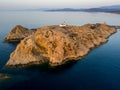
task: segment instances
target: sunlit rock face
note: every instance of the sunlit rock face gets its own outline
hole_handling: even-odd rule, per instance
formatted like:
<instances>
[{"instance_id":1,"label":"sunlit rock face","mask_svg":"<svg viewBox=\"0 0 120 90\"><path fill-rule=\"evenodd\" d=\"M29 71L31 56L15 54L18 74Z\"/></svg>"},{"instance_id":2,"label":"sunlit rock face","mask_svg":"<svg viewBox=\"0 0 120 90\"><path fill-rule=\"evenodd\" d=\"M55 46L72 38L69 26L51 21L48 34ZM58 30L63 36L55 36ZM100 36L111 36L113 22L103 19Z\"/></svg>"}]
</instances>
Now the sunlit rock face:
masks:
<instances>
[{"instance_id":1,"label":"sunlit rock face","mask_svg":"<svg viewBox=\"0 0 120 90\"><path fill-rule=\"evenodd\" d=\"M8 61L6 65L8 67L13 67L30 65L34 64L38 64L49 63L49 65L54 66L62 65L63 64L68 61L75 60L79 60L86 56L92 49L106 42L107 42L107 38L112 34L116 32L116 30L109 27L105 24L85 24L87 25L79 26L74 26L68 25L64 27L60 27L59 25L47 26L42 27L39 29L33 34L23 39L18 45L15 51L10 55L10 59Z\"/></svg>"},{"instance_id":2,"label":"sunlit rock face","mask_svg":"<svg viewBox=\"0 0 120 90\"><path fill-rule=\"evenodd\" d=\"M29 30L29 29L24 27L20 25L16 25L5 38L4 41L7 42L18 42L26 37L30 35L34 32L33 30Z\"/></svg>"}]
</instances>

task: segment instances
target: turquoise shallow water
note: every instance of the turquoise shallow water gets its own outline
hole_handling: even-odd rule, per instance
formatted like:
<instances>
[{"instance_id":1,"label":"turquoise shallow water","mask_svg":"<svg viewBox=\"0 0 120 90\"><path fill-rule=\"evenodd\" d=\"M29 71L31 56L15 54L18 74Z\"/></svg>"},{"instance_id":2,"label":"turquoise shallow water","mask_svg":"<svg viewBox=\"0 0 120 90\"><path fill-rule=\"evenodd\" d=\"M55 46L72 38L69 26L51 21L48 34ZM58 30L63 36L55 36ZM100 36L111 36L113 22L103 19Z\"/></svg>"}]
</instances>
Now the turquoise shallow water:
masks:
<instances>
[{"instance_id":1,"label":"turquoise shallow water","mask_svg":"<svg viewBox=\"0 0 120 90\"><path fill-rule=\"evenodd\" d=\"M119 25L120 23L120 15L116 14L102 13L89 13L69 12L52 12L54 13L48 12L0 12L0 73L6 73L12 76L10 77L12 78L4 80L0 80L0 90L28 90L26 89L35 90L49 90L47 89L54 90L120 90L120 38L120 33L119 29L118 32L113 35L109 38L109 42L95 49L85 58L75 63L65 66L61 68L54 69L54 70L49 68L45 66L38 67L34 67L22 69L9 69L4 67L5 63L8 61L10 53L15 49L16 45L17 44L3 43L2 41L3 39L7 34L15 25L19 24L24 26L28 28L33 28L40 27L46 25L50 25L59 24L65 21L69 24L76 25L82 25L86 23L100 23L105 22L111 25Z\"/></svg>"}]
</instances>

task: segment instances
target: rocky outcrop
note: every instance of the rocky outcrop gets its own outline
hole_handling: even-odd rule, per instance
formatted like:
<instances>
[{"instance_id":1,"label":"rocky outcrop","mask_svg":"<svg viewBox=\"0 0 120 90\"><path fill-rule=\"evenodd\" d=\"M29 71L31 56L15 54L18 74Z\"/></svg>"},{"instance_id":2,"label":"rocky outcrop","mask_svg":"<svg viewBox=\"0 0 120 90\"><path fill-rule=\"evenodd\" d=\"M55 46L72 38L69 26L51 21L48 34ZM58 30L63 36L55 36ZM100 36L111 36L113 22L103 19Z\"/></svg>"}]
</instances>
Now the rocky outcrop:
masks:
<instances>
[{"instance_id":1,"label":"rocky outcrop","mask_svg":"<svg viewBox=\"0 0 120 90\"><path fill-rule=\"evenodd\" d=\"M57 25L53 26L46 26L39 29L33 34L21 41L18 45L16 49L10 56L10 58L6 65L8 67L12 67L29 65L34 64L41 64L46 62L53 66L61 65L68 61L73 60L79 60L83 58L85 56L94 48L106 42L108 37L112 34L116 32L116 30L109 27L105 24L86 24L86 25L79 27L81 26L69 26L61 27Z\"/></svg>"},{"instance_id":2,"label":"rocky outcrop","mask_svg":"<svg viewBox=\"0 0 120 90\"><path fill-rule=\"evenodd\" d=\"M0 74L0 80L2 79L6 79L11 77L6 74Z\"/></svg>"},{"instance_id":3,"label":"rocky outcrop","mask_svg":"<svg viewBox=\"0 0 120 90\"><path fill-rule=\"evenodd\" d=\"M28 36L32 34L34 31L24 27L20 25L16 25L11 31L5 38L4 41L7 42L18 42Z\"/></svg>"}]
</instances>

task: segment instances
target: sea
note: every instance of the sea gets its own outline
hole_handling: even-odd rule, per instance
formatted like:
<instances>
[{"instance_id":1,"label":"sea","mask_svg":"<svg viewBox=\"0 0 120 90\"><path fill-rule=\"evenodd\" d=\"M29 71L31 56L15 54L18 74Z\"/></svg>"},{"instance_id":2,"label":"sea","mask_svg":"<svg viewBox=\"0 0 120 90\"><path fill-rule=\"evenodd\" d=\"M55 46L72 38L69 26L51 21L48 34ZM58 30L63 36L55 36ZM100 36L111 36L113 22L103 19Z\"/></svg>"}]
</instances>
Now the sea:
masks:
<instances>
[{"instance_id":1,"label":"sea","mask_svg":"<svg viewBox=\"0 0 120 90\"><path fill-rule=\"evenodd\" d=\"M106 13L96 12L92 13L82 12L54 12L32 11L0 11L0 73L2 74L6 74L10 76L10 78L4 79L0 79L0 90L120 90L120 32L118 28L117 32L110 37L109 36L108 42L95 49L94 49L83 59L76 62L70 63L60 67L52 68L47 65L34 66L25 68L6 68L5 65L9 59L10 58L10 54L14 51L17 45L17 43L4 43L3 41L5 37L11 30L11 29L17 25L21 25L25 27L30 29L33 28L38 28L43 26L54 25L58 25L64 22L64 21L69 25L73 25L80 26L88 23L92 24L99 23L106 23L109 25L120 25L120 14Z\"/></svg>"}]
</instances>

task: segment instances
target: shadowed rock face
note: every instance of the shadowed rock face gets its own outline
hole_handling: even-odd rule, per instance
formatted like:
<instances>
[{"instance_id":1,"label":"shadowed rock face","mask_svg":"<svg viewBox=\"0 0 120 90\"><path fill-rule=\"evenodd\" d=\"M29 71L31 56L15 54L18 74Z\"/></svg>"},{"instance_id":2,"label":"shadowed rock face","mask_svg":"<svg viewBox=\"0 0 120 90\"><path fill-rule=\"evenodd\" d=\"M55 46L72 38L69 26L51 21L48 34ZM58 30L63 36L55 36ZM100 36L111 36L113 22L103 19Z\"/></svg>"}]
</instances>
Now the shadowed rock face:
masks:
<instances>
[{"instance_id":1,"label":"shadowed rock face","mask_svg":"<svg viewBox=\"0 0 120 90\"><path fill-rule=\"evenodd\" d=\"M105 24L87 24L85 25L80 27L78 26L72 26L60 27L56 25L54 26L46 26L39 29L33 34L28 37L27 37L21 41L18 45L16 49L10 56L10 58L6 65L8 67L21 66L33 64L41 64L47 62L52 66L55 66L63 64L67 61L74 60L82 59L85 55L87 55L89 51L97 46L101 45L101 44L106 42L108 37L112 34L116 32L116 30L109 27ZM94 25L94 29L93 27Z\"/></svg>"},{"instance_id":2,"label":"shadowed rock face","mask_svg":"<svg viewBox=\"0 0 120 90\"><path fill-rule=\"evenodd\" d=\"M7 42L18 42L28 36L32 34L33 32L33 31L26 28L20 25L18 25L14 27L9 34L5 37L4 41Z\"/></svg>"}]
</instances>

